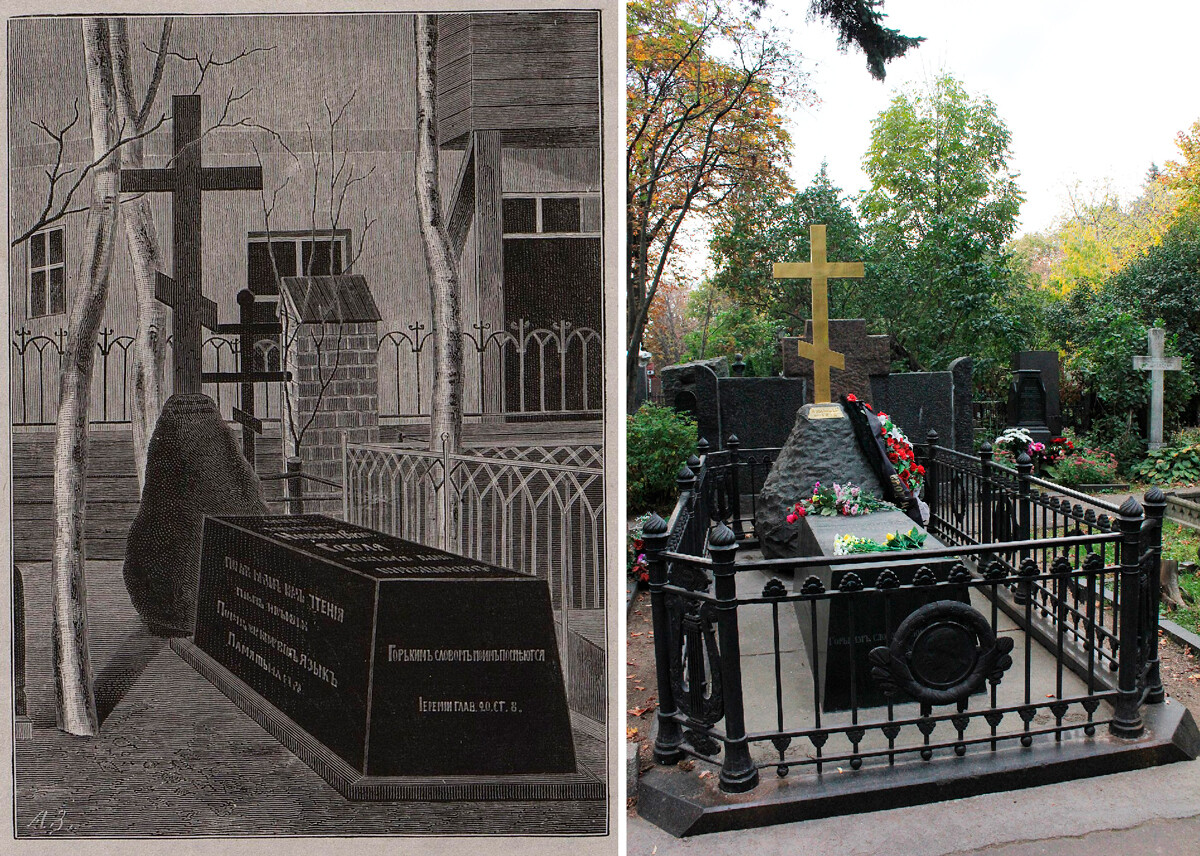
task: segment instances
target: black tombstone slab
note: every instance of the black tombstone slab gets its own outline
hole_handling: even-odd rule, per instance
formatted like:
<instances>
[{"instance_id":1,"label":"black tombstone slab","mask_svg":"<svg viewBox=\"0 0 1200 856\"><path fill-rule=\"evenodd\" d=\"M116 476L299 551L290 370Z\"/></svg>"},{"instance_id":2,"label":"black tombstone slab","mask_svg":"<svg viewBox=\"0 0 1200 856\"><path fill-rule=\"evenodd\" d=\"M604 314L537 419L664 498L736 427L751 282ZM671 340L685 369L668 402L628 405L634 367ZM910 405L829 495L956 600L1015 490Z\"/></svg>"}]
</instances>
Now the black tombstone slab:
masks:
<instances>
[{"instance_id":1,"label":"black tombstone slab","mask_svg":"<svg viewBox=\"0 0 1200 856\"><path fill-rule=\"evenodd\" d=\"M1025 429L1035 441L1046 443L1051 439L1051 431L1047 423L1047 394L1040 370L1034 369L1019 369L1013 371L1013 379L1009 389L1008 410L1008 421L1010 426Z\"/></svg>"},{"instance_id":2,"label":"black tombstone slab","mask_svg":"<svg viewBox=\"0 0 1200 856\"><path fill-rule=\"evenodd\" d=\"M1062 421L1059 383L1060 371L1058 351L1020 351L1013 354L1012 368L1016 370L1035 370L1039 372L1045 393L1046 412L1045 418L1049 431L1056 436L1062 433Z\"/></svg>"},{"instance_id":3,"label":"black tombstone slab","mask_svg":"<svg viewBox=\"0 0 1200 856\"><path fill-rule=\"evenodd\" d=\"M209 518L205 522L195 642L175 648L346 796L357 799L554 798L594 798L596 780L576 772L576 762L547 582L318 515ZM490 778L522 787L479 789ZM455 791L456 776L471 780ZM405 791L405 782L428 785Z\"/></svg>"},{"instance_id":4,"label":"black tombstone slab","mask_svg":"<svg viewBox=\"0 0 1200 856\"><path fill-rule=\"evenodd\" d=\"M808 384L804 379L786 377L734 377L718 379L720 414L721 442L717 448L725 448L730 435L736 435L742 449L778 448L784 445L795 422L795 415L805 403Z\"/></svg>"},{"instance_id":5,"label":"black tombstone slab","mask_svg":"<svg viewBox=\"0 0 1200 856\"><path fill-rule=\"evenodd\" d=\"M870 591L851 596L839 595L818 602L815 610L810 602L795 603L804 646L822 688L822 708L826 711L850 710L852 683L857 708L884 706L888 699L871 676L870 650L889 643L900 623L910 614L933 600L955 600L969 604L969 594L965 584L951 587L897 589L886 595ZM888 533L907 532L913 527L912 521L900 511L881 511L858 517L802 517L794 526L798 530L802 556L832 556L835 536L848 533L882 542ZM940 582L946 580L955 561L951 559L921 559L919 550L889 554L863 554L863 562L818 567L810 571L830 590L839 588L847 574L854 573L865 588L873 588L885 567L895 572L901 586L911 586L920 569L929 568ZM944 547L933 536L927 536L923 551ZM797 575L794 585L799 592L808 575ZM893 698L897 703L911 701L907 696Z\"/></svg>"}]
</instances>

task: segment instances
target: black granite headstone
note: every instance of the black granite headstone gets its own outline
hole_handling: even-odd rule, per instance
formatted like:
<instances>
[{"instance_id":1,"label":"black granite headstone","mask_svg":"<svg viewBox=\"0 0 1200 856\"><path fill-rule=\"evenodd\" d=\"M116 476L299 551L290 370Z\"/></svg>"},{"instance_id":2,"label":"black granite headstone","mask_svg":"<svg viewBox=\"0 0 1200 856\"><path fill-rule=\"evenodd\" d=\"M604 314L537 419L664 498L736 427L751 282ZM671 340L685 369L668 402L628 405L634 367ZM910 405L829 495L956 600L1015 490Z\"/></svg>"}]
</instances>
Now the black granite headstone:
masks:
<instances>
[{"instance_id":1,"label":"black granite headstone","mask_svg":"<svg viewBox=\"0 0 1200 856\"><path fill-rule=\"evenodd\" d=\"M195 646L363 776L440 776L575 773L576 763L547 582L318 515L210 518L205 525Z\"/></svg>"},{"instance_id":2,"label":"black granite headstone","mask_svg":"<svg viewBox=\"0 0 1200 856\"><path fill-rule=\"evenodd\" d=\"M1035 370L1039 372L1045 393L1045 423L1051 433L1057 436L1062 434L1062 422L1059 383L1060 371L1058 351L1021 351L1014 354L1012 366L1016 370Z\"/></svg>"},{"instance_id":3,"label":"black granite headstone","mask_svg":"<svg viewBox=\"0 0 1200 856\"><path fill-rule=\"evenodd\" d=\"M660 373L664 402L679 411L690 414L697 422L699 437L707 440L712 448L718 449L723 436L721 422L718 386L718 378L727 378L729 374L728 361L722 357L716 359L691 362L663 368Z\"/></svg>"},{"instance_id":4,"label":"black granite headstone","mask_svg":"<svg viewBox=\"0 0 1200 856\"><path fill-rule=\"evenodd\" d=\"M1051 436L1051 431L1047 423L1047 394L1039 369L1020 369L1013 372L1013 380L1010 387L1008 405L1008 425L1025 429L1035 441L1048 442Z\"/></svg>"}]
</instances>

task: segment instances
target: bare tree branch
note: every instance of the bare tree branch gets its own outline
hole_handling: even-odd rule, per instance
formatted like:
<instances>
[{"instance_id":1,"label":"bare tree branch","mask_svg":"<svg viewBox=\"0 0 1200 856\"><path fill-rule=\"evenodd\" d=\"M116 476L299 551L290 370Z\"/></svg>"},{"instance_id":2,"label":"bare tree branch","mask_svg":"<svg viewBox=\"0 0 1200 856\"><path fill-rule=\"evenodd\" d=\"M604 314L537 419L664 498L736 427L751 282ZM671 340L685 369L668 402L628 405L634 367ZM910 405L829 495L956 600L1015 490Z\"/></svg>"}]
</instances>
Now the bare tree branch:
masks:
<instances>
[{"instance_id":1,"label":"bare tree branch","mask_svg":"<svg viewBox=\"0 0 1200 856\"><path fill-rule=\"evenodd\" d=\"M197 51L196 56L187 55L177 51L167 51L166 56L177 59L185 63L194 64L200 73L192 94L198 93L210 68L217 68L231 65L256 53L273 51L276 46L259 46L243 51L229 59L218 60L211 51L206 59L202 58ZM158 53L152 49L143 43L143 47L149 52Z\"/></svg>"},{"instance_id":2,"label":"bare tree branch","mask_svg":"<svg viewBox=\"0 0 1200 856\"><path fill-rule=\"evenodd\" d=\"M159 47L156 53L156 57L151 79L148 85L144 100L136 118L136 130L141 130L148 118L160 86L167 57L167 52L173 28L173 19L169 17L164 20Z\"/></svg>"},{"instance_id":3,"label":"bare tree branch","mask_svg":"<svg viewBox=\"0 0 1200 856\"><path fill-rule=\"evenodd\" d=\"M56 180L52 178L46 204L36 221L16 238L10 242L10 246L18 246L40 230L60 220L68 214L87 209L68 209L74 196L81 186L86 177L92 173L111 156L125 145L149 136L166 122L167 115L163 114L152 126L129 137L123 137L124 126L118 129L118 139L102 156L94 159L80 171L75 181L55 209L54 194ZM51 172L52 176L57 174L60 179L73 170L61 173L62 143L59 139L58 161ZM67 127L60 133L65 134Z\"/></svg>"}]
</instances>

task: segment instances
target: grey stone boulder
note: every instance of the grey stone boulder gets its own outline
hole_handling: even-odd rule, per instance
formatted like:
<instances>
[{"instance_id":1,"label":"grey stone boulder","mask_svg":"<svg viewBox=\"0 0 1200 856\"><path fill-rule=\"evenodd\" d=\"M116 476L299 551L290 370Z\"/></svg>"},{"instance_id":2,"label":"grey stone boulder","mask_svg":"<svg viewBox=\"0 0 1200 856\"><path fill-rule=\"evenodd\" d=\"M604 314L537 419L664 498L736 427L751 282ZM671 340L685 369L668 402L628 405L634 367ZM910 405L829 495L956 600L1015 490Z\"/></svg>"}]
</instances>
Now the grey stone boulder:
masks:
<instances>
[{"instance_id":1,"label":"grey stone boulder","mask_svg":"<svg viewBox=\"0 0 1200 856\"><path fill-rule=\"evenodd\" d=\"M810 404L800 408L788 438L765 481L757 502L755 525L764 559L802 556L799 526L786 523L786 516L797 501L810 495L814 484L819 481L824 485L851 483L882 498L883 492L879 481L857 441L850 421L839 404ZM809 418L815 407L820 412L828 412L830 407L842 413L841 418Z\"/></svg>"},{"instance_id":2,"label":"grey stone boulder","mask_svg":"<svg viewBox=\"0 0 1200 856\"><path fill-rule=\"evenodd\" d=\"M152 434L147 457L145 484L139 510L129 532L123 575L133 605L152 632L161 635L187 635L194 631L203 523L205 515L264 515L269 512L263 501L260 481L241 453L240 448L211 398L201 394L175 394L168 399Z\"/></svg>"}]
</instances>

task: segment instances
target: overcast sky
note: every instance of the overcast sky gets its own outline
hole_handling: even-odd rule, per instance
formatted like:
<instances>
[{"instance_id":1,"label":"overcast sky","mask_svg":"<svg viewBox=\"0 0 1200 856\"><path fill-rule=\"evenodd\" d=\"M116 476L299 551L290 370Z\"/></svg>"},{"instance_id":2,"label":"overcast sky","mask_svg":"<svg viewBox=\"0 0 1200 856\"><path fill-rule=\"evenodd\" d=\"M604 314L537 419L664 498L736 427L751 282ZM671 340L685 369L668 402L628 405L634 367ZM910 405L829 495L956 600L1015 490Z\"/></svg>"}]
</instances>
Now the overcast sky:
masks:
<instances>
[{"instance_id":1,"label":"overcast sky","mask_svg":"<svg viewBox=\"0 0 1200 856\"><path fill-rule=\"evenodd\" d=\"M1126 199L1135 197L1150 165L1176 157L1175 135L1200 117L1199 49L1200 1L1129 2L1046 0L886 0L887 23L907 35L925 36L923 45L889 64L885 83L870 78L862 54L837 52L835 32L823 24L807 22L802 10L785 17L783 0L775 0L775 13L792 31L821 104L800 110L791 129L794 138L793 177L798 187L804 188L826 159L833 182L850 194L868 186L860 164L868 145L871 121L903 86L923 83L945 70L960 80L971 94L991 97L1012 135L1013 165L1025 198L1017 233L1045 230L1064 207L1067 188L1078 179L1086 189L1107 182Z\"/></svg>"}]
</instances>

